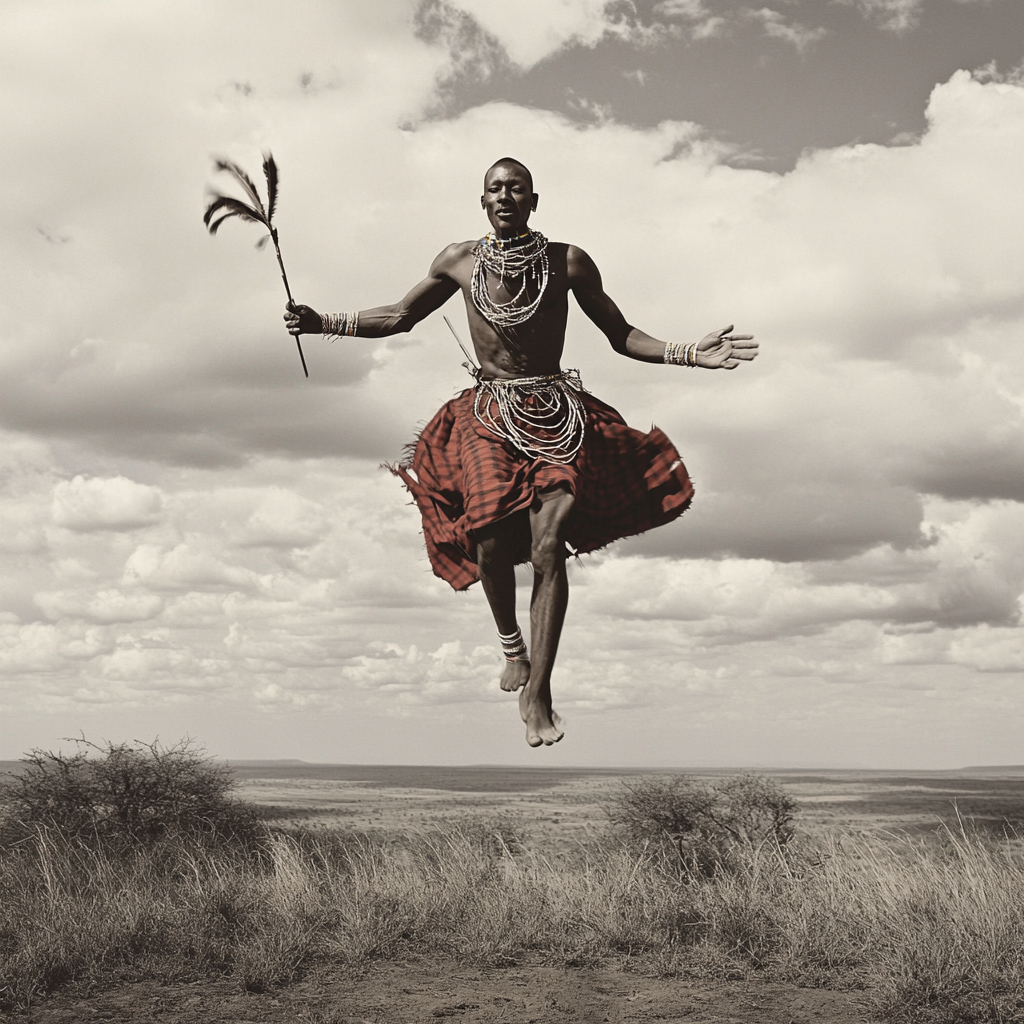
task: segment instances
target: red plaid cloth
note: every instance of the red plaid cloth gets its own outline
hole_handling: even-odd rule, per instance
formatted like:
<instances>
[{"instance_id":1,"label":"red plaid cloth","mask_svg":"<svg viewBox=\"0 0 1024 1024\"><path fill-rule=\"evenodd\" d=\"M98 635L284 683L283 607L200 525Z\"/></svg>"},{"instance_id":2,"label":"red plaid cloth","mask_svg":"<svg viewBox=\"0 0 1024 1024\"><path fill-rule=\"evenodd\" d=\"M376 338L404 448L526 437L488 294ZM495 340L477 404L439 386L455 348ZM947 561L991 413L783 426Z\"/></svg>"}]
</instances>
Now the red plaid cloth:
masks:
<instances>
[{"instance_id":1,"label":"red plaid cloth","mask_svg":"<svg viewBox=\"0 0 1024 1024\"><path fill-rule=\"evenodd\" d=\"M404 481L421 512L427 551L434 573L459 591L479 580L473 531L531 508L537 492L564 483L576 498L569 524L567 542L576 553L585 553L674 520L691 505L693 486L673 444L658 427L645 434L628 426L614 409L586 392L579 393L588 414L583 448L573 463L565 465L530 459L488 430L473 414L474 389L469 389L445 404L419 435L409 460L391 470ZM522 515L516 562L529 561L529 527Z\"/></svg>"}]
</instances>

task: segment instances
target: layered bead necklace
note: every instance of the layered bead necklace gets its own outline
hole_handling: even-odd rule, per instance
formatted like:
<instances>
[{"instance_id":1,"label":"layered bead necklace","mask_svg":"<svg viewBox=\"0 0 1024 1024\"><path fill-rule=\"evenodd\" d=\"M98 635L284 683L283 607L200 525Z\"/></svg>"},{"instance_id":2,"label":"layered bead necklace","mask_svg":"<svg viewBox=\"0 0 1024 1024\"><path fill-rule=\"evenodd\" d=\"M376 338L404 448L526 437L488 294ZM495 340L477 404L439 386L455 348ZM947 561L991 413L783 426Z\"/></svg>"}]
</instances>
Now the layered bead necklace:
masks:
<instances>
[{"instance_id":1,"label":"layered bead necklace","mask_svg":"<svg viewBox=\"0 0 1024 1024\"><path fill-rule=\"evenodd\" d=\"M523 323L536 312L544 295L550 276L547 251L548 240L541 233L530 230L515 239L500 239L489 233L473 247L474 268L471 286L472 299L477 310L495 327L512 327ZM522 280L517 292L508 302L496 302L489 297L487 286L487 272L494 275L504 285L506 278L513 284L518 279ZM527 294L527 278L538 285L537 296L531 301L518 304Z\"/></svg>"}]
</instances>

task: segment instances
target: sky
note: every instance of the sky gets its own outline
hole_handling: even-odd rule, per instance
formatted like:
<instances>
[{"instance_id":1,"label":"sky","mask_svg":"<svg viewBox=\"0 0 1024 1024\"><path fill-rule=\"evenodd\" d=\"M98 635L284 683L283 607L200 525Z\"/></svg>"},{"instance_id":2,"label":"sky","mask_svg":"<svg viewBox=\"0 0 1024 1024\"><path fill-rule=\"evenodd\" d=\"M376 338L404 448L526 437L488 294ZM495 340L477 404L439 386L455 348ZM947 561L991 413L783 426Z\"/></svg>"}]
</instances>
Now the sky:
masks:
<instances>
[{"instance_id":1,"label":"sky","mask_svg":"<svg viewBox=\"0 0 1024 1024\"><path fill-rule=\"evenodd\" d=\"M614 0L454 0L148 1L3 0L0 4L0 128L4 141L0 313L0 760L71 738L175 742L187 735L216 756L354 763L933 768L1024 763L1024 351L1024 6L1017 0ZM698 488L693 508L678 522L570 564L571 602L552 689L567 735L555 748L528 749L513 699L499 690L500 652L480 587L459 595L431 574L409 495L381 468L468 379L440 311L406 334L379 341L304 339L309 380L281 320L284 295L272 250L256 250L257 228L234 220L211 239L200 221L219 155L256 171L267 148L281 167L278 231L295 299L332 312L398 301L448 243L482 235L481 174L500 155L529 164L541 199L533 223L549 237L585 247L629 321L663 340L692 341L728 324L758 337L761 357L728 373L623 360L577 307L571 310L564 364L640 430L656 423L675 441ZM465 308L457 295L442 310L465 337ZM525 626L530 572L521 570L519 597Z\"/></svg>"}]
</instances>

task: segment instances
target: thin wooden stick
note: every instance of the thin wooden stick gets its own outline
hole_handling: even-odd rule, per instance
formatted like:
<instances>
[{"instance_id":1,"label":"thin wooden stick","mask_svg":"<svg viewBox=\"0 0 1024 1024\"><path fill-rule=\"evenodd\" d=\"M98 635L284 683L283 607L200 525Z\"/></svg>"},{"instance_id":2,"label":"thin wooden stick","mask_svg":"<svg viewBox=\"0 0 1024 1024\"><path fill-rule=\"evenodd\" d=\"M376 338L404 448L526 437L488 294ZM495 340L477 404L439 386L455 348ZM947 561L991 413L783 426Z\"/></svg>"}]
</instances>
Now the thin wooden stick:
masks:
<instances>
[{"instance_id":1,"label":"thin wooden stick","mask_svg":"<svg viewBox=\"0 0 1024 1024\"><path fill-rule=\"evenodd\" d=\"M278 242L277 229L273 228L271 231L271 236L274 246L288 300L290 307L294 308L294 301L290 289ZM295 339L306 379L309 376L299 336L296 334Z\"/></svg>"},{"instance_id":2,"label":"thin wooden stick","mask_svg":"<svg viewBox=\"0 0 1024 1024\"><path fill-rule=\"evenodd\" d=\"M465 363L462 366L466 366L474 376L478 373L480 368L477 367L452 324L446 315L442 315L444 320L467 359L469 364Z\"/></svg>"}]
</instances>

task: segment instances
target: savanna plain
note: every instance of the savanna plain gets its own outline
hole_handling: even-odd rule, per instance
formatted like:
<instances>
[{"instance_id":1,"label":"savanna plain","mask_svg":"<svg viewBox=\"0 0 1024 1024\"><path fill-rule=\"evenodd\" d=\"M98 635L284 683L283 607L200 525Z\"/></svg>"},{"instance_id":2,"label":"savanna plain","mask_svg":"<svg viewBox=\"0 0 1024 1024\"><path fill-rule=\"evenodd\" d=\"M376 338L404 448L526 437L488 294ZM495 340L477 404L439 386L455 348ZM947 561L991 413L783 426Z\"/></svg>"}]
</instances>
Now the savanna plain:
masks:
<instances>
[{"instance_id":1,"label":"savanna plain","mask_svg":"<svg viewBox=\"0 0 1024 1024\"><path fill-rule=\"evenodd\" d=\"M296 762L212 762L193 747L108 746L0 766L7 780L0 844L0 1016L13 1021L224 1022L512 1022L931 1022L1024 1022L1024 768L973 768L942 772L531 769L493 766L451 768L319 765Z\"/></svg>"}]
</instances>

